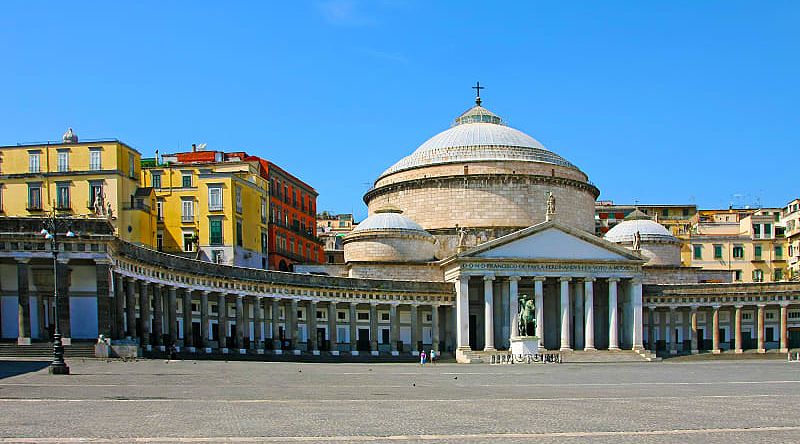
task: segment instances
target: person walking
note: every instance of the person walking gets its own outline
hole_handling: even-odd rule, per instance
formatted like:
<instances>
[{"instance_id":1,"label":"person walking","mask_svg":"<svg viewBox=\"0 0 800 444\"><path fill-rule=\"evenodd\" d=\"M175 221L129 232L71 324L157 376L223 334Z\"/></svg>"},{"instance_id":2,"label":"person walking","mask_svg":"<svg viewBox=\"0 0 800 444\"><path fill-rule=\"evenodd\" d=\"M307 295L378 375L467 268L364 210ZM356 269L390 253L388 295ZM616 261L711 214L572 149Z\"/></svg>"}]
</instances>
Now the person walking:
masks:
<instances>
[{"instance_id":1,"label":"person walking","mask_svg":"<svg viewBox=\"0 0 800 444\"><path fill-rule=\"evenodd\" d=\"M427 356L426 355L425 351L424 350L420 352L420 365L423 366L425 365Z\"/></svg>"},{"instance_id":2,"label":"person walking","mask_svg":"<svg viewBox=\"0 0 800 444\"><path fill-rule=\"evenodd\" d=\"M430 356L429 354L431 364L435 365L438 358L434 350L432 349L430 352Z\"/></svg>"}]
</instances>

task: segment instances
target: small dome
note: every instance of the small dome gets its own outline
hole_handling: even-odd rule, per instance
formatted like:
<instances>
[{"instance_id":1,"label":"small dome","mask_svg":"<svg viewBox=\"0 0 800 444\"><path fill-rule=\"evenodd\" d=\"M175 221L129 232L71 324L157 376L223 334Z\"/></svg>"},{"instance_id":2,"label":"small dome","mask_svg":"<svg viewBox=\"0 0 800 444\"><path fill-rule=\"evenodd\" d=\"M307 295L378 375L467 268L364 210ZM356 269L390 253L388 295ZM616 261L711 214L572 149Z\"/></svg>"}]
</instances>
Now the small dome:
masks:
<instances>
[{"instance_id":1,"label":"small dome","mask_svg":"<svg viewBox=\"0 0 800 444\"><path fill-rule=\"evenodd\" d=\"M421 226L409 218L400 214L399 210L379 210L374 214L368 217L361 222L354 229L352 233L379 230L403 230L418 231L428 234Z\"/></svg>"},{"instance_id":2,"label":"small dome","mask_svg":"<svg viewBox=\"0 0 800 444\"><path fill-rule=\"evenodd\" d=\"M635 218L630 220L626 220L613 227L605 234L604 239L616 243L620 243L633 242L635 233L639 231L642 242L655 241L678 242L677 238L671 234L669 230L660 224L649 219Z\"/></svg>"},{"instance_id":3,"label":"small dome","mask_svg":"<svg viewBox=\"0 0 800 444\"><path fill-rule=\"evenodd\" d=\"M63 134L62 139L63 143L76 143L78 142L78 138L76 134L74 133L72 128L68 128L68 130Z\"/></svg>"}]
</instances>

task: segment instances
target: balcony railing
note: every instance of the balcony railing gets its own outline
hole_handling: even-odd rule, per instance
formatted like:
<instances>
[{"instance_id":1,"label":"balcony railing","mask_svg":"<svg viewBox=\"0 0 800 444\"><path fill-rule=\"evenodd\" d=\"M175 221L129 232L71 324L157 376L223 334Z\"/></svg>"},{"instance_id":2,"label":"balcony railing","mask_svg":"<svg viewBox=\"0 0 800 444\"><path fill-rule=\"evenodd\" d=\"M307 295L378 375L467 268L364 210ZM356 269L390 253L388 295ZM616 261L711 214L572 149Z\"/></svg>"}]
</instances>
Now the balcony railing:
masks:
<instances>
[{"instance_id":1,"label":"balcony railing","mask_svg":"<svg viewBox=\"0 0 800 444\"><path fill-rule=\"evenodd\" d=\"M122 206L122 210L127 211L135 210L139 211L143 211L149 213L151 209L150 205L144 203L136 202L132 204L130 203L124 203ZM92 208L91 204L89 208Z\"/></svg>"},{"instance_id":2,"label":"balcony railing","mask_svg":"<svg viewBox=\"0 0 800 444\"><path fill-rule=\"evenodd\" d=\"M181 220L182 223L193 223L194 221L194 216L192 215L182 215Z\"/></svg>"}]
</instances>

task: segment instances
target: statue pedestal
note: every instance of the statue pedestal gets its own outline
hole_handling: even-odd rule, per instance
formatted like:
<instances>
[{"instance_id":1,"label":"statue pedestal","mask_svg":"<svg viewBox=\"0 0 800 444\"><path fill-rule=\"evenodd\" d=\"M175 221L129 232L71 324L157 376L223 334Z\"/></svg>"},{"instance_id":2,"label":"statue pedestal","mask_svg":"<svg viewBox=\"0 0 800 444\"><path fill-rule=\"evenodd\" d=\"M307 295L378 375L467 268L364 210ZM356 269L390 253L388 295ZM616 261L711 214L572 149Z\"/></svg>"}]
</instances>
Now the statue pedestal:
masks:
<instances>
[{"instance_id":1,"label":"statue pedestal","mask_svg":"<svg viewBox=\"0 0 800 444\"><path fill-rule=\"evenodd\" d=\"M512 355L533 355L539 353L539 338L536 336L521 336L515 337L511 336L510 341L511 346L510 348Z\"/></svg>"}]
</instances>

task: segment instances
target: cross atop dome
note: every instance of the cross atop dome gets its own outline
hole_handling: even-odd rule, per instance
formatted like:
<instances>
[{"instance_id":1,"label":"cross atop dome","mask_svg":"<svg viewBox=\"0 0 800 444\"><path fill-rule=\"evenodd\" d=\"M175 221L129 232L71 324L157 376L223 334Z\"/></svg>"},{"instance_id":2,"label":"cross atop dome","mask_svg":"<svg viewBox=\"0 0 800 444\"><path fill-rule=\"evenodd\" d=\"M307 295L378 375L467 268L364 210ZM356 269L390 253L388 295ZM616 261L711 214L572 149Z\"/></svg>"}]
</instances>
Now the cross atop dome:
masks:
<instances>
[{"instance_id":1,"label":"cross atop dome","mask_svg":"<svg viewBox=\"0 0 800 444\"><path fill-rule=\"evenodd\" d=\"M471 87L476 90L476 99L475 101L477 106L481 106L482 101L480 97L480 91L481 89L485 89L485 87L481 87L479 82L480 81L476 82L476 86Z\"/></svg>"}]
</instances>

